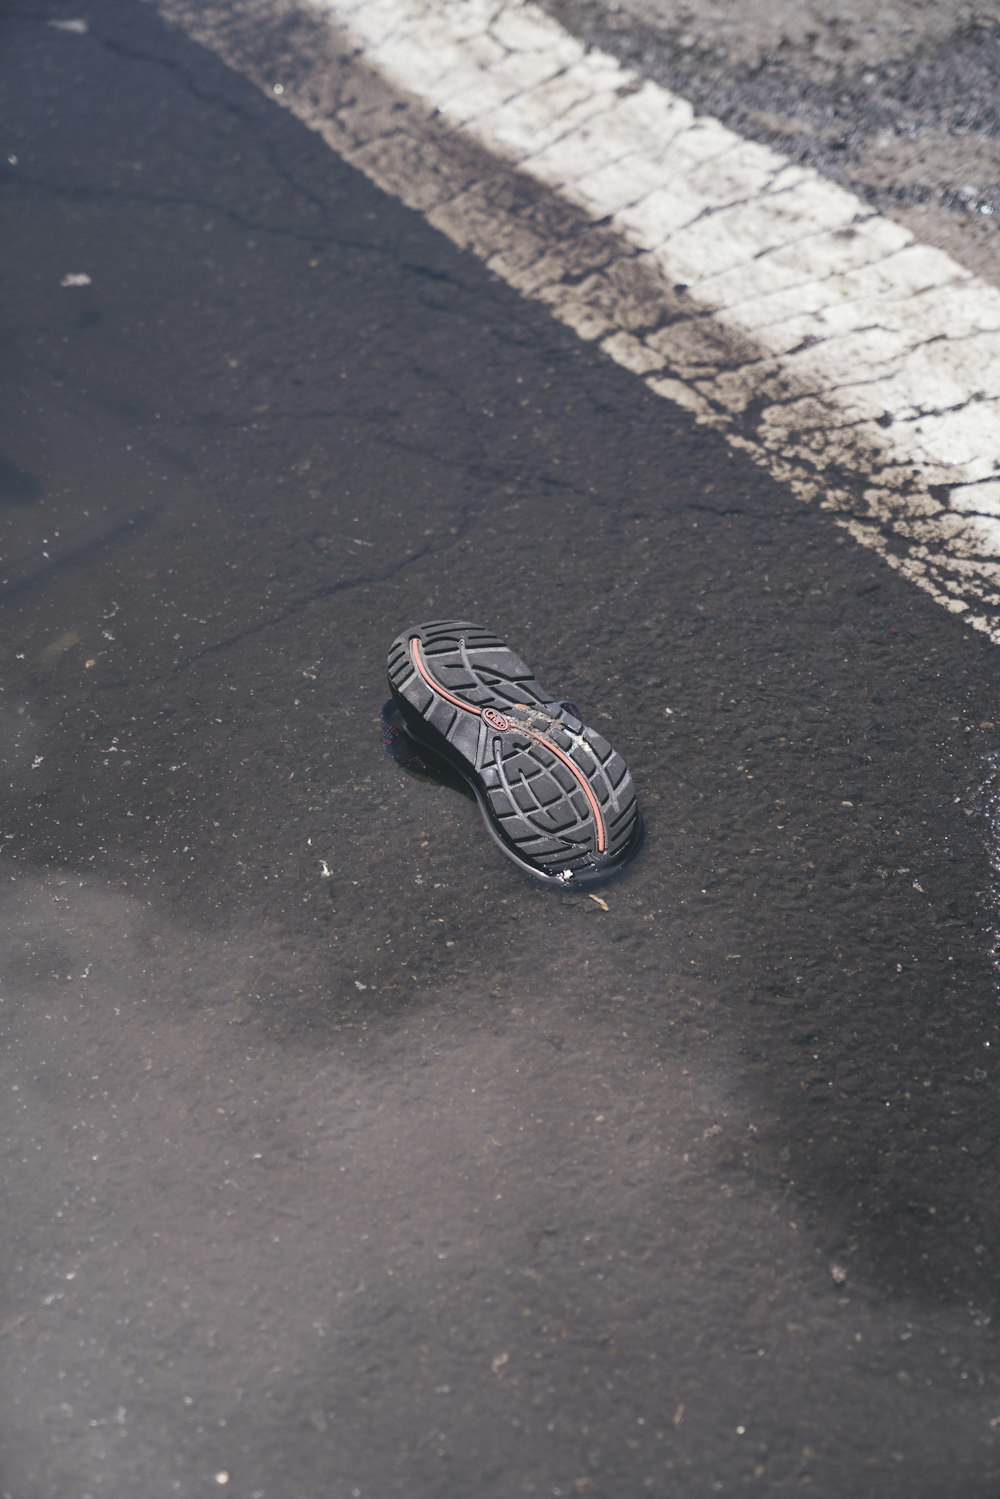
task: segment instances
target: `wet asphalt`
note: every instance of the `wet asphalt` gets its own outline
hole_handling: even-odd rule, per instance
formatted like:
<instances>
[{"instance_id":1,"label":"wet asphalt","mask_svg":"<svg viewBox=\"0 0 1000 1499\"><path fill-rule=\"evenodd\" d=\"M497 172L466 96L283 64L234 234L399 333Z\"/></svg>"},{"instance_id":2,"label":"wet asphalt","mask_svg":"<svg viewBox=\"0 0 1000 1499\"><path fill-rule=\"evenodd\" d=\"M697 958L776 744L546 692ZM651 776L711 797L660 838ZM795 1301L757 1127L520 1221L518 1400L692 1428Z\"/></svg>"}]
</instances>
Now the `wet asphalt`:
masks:
<instances>
[{"instance_id":1,"label":"wet asphalt","mask_svg":"<svg viewBox=\"0 0 1000 1499\"><path fill-rule=\"evenodd\" d=\"M92 0L86 34L45 24L78 16L41 0L0 16L3 158L2 717L5 799L2 844L0 1492L12 1499L230 1494L245 1499L772 1494L993 1497L1000 1483L996 901L997 650L748 463L514 293L332 155L318 138L139 4ZM405 775L379 741L387 645L407 623L437 617L478 618L506 637L553 690L575 700L632 764L648 829L642 856L597 902L536 888L500 857L466 798Z\"/></svg>"}]
</instances>

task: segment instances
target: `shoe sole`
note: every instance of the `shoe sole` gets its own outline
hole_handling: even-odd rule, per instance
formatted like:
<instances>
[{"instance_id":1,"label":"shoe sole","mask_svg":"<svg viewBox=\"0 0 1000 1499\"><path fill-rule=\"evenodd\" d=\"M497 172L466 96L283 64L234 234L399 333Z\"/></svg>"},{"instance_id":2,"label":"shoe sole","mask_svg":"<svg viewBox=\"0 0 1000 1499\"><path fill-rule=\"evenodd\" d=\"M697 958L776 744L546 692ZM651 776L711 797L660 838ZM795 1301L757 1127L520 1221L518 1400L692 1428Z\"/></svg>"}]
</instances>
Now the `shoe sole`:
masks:
<instances>
[{"instance_id":1,"label":"shoe sole","mask_svg":"<svg viewBox=\"0 0 1000 1499\"><path fill-rule=\"evenodd\" d=\"M508 646L482 627L469 622L441 621L411 627L396 638L388 655L389 685L407 730L421 754L436 756L459 772L474 791L490 833L505 853L523 870L545 883L571 888L598 883L618 872L637 850L643 831L632 778L620 755L601 734L585 725L573 705L546 693L527 666Z\"/></svg>"}]
</instances>

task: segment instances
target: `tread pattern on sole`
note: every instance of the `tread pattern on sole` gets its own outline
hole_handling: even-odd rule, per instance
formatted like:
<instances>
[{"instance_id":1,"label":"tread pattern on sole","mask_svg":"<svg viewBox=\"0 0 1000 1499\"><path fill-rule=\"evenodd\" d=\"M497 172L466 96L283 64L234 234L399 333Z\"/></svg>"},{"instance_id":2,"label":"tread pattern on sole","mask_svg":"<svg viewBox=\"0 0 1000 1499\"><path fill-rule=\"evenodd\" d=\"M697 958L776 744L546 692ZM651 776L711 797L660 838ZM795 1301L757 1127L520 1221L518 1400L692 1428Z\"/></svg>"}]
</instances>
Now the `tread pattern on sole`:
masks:
<instances>
[{"instance_id":1,"label":"tread pattern on sole","mask_svg":"<svg viewBox=\"0 0 1000 1499\"><path fill-rule=\"evenodd\" d=\"M483 627L467 621L435 621L408 628L393 642L388 659L389 685L413 737L457 766L473 785L492 830L510 855L538 877L567 883L608 872L624 863L638 843L640 824L634 784L624 761L600 733L584 725L572 707L544 690L526 664L502 641Z\"/></svg>"}]
</instances>

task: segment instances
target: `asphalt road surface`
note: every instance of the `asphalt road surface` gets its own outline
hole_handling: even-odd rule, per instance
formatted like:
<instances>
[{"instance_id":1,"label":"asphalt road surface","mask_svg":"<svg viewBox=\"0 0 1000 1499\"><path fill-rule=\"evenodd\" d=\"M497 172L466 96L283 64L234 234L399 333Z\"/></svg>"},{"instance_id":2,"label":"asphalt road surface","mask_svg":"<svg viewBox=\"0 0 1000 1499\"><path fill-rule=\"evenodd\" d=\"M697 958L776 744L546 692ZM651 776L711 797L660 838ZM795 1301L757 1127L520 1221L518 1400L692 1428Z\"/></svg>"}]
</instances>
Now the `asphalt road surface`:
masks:
<instances>
[{"instance_id":1,"label":"asphalt road surface","mask_svg":"<svg viewBox=\"0 0 1000 1499\"><path fill-rule=\"evenodd\" d=\"M738 1494L993 1499L1000 1485L997 887L1000 730L997 648L726 442L499 279L147 5L93 0L80 12L44 1L8 5L0 19L3 153L2 734L6 797L2 843L0 1492L11 1498L423 1499ZM615 742L632 765L648 828L644 852L599 903L534 887L501 858L463 797L404 775L379 739L388 644L409 622L451 616L488 623Z\"/></svg>"},{"instance_id":2,"label":"asphalt road surface","mask_svg":"<svg viewBox=\"0 0 1000 1499\"><path fill-rule=\"evenodd\" d=\"M958 0L930 9L919 0L884 0L875 7L864 0L770 0L767 5L746 6L726 0L543 0L544 7L581 33L751 137L805 160L986 278L1000 280L1000 118L995 81L1000 60L1000 11L994 1Z\"/></svg>"}]
</instances>

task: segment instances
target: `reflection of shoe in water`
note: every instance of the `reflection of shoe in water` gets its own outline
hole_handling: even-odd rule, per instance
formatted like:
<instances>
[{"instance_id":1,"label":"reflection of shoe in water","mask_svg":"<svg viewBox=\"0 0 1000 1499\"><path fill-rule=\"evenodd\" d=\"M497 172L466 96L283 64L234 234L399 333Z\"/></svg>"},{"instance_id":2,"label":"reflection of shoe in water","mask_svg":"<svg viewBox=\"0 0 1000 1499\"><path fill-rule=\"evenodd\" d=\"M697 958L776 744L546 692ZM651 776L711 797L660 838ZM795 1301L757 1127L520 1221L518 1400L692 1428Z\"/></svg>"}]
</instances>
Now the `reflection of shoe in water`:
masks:
<instances>
[{"instance_id":1,"label":"reflection of shoe in water","mask_svg":"<svg viewBox=\"0 0 1000 1499\"><path fill-rule=\"evenodd\" d=\"M576 708L547 694L521 659L489 632L471 623L446 621L413 626L395 639L388 658L389 683L408 739L414 743L416 756L456 770L476 795L489 830L504 852L528 873L545 882L573 888L594 883L619 870L635 853L642 835L633 781L622 759L603 736L584 725Z\"/></svg>"}]
</instances>

